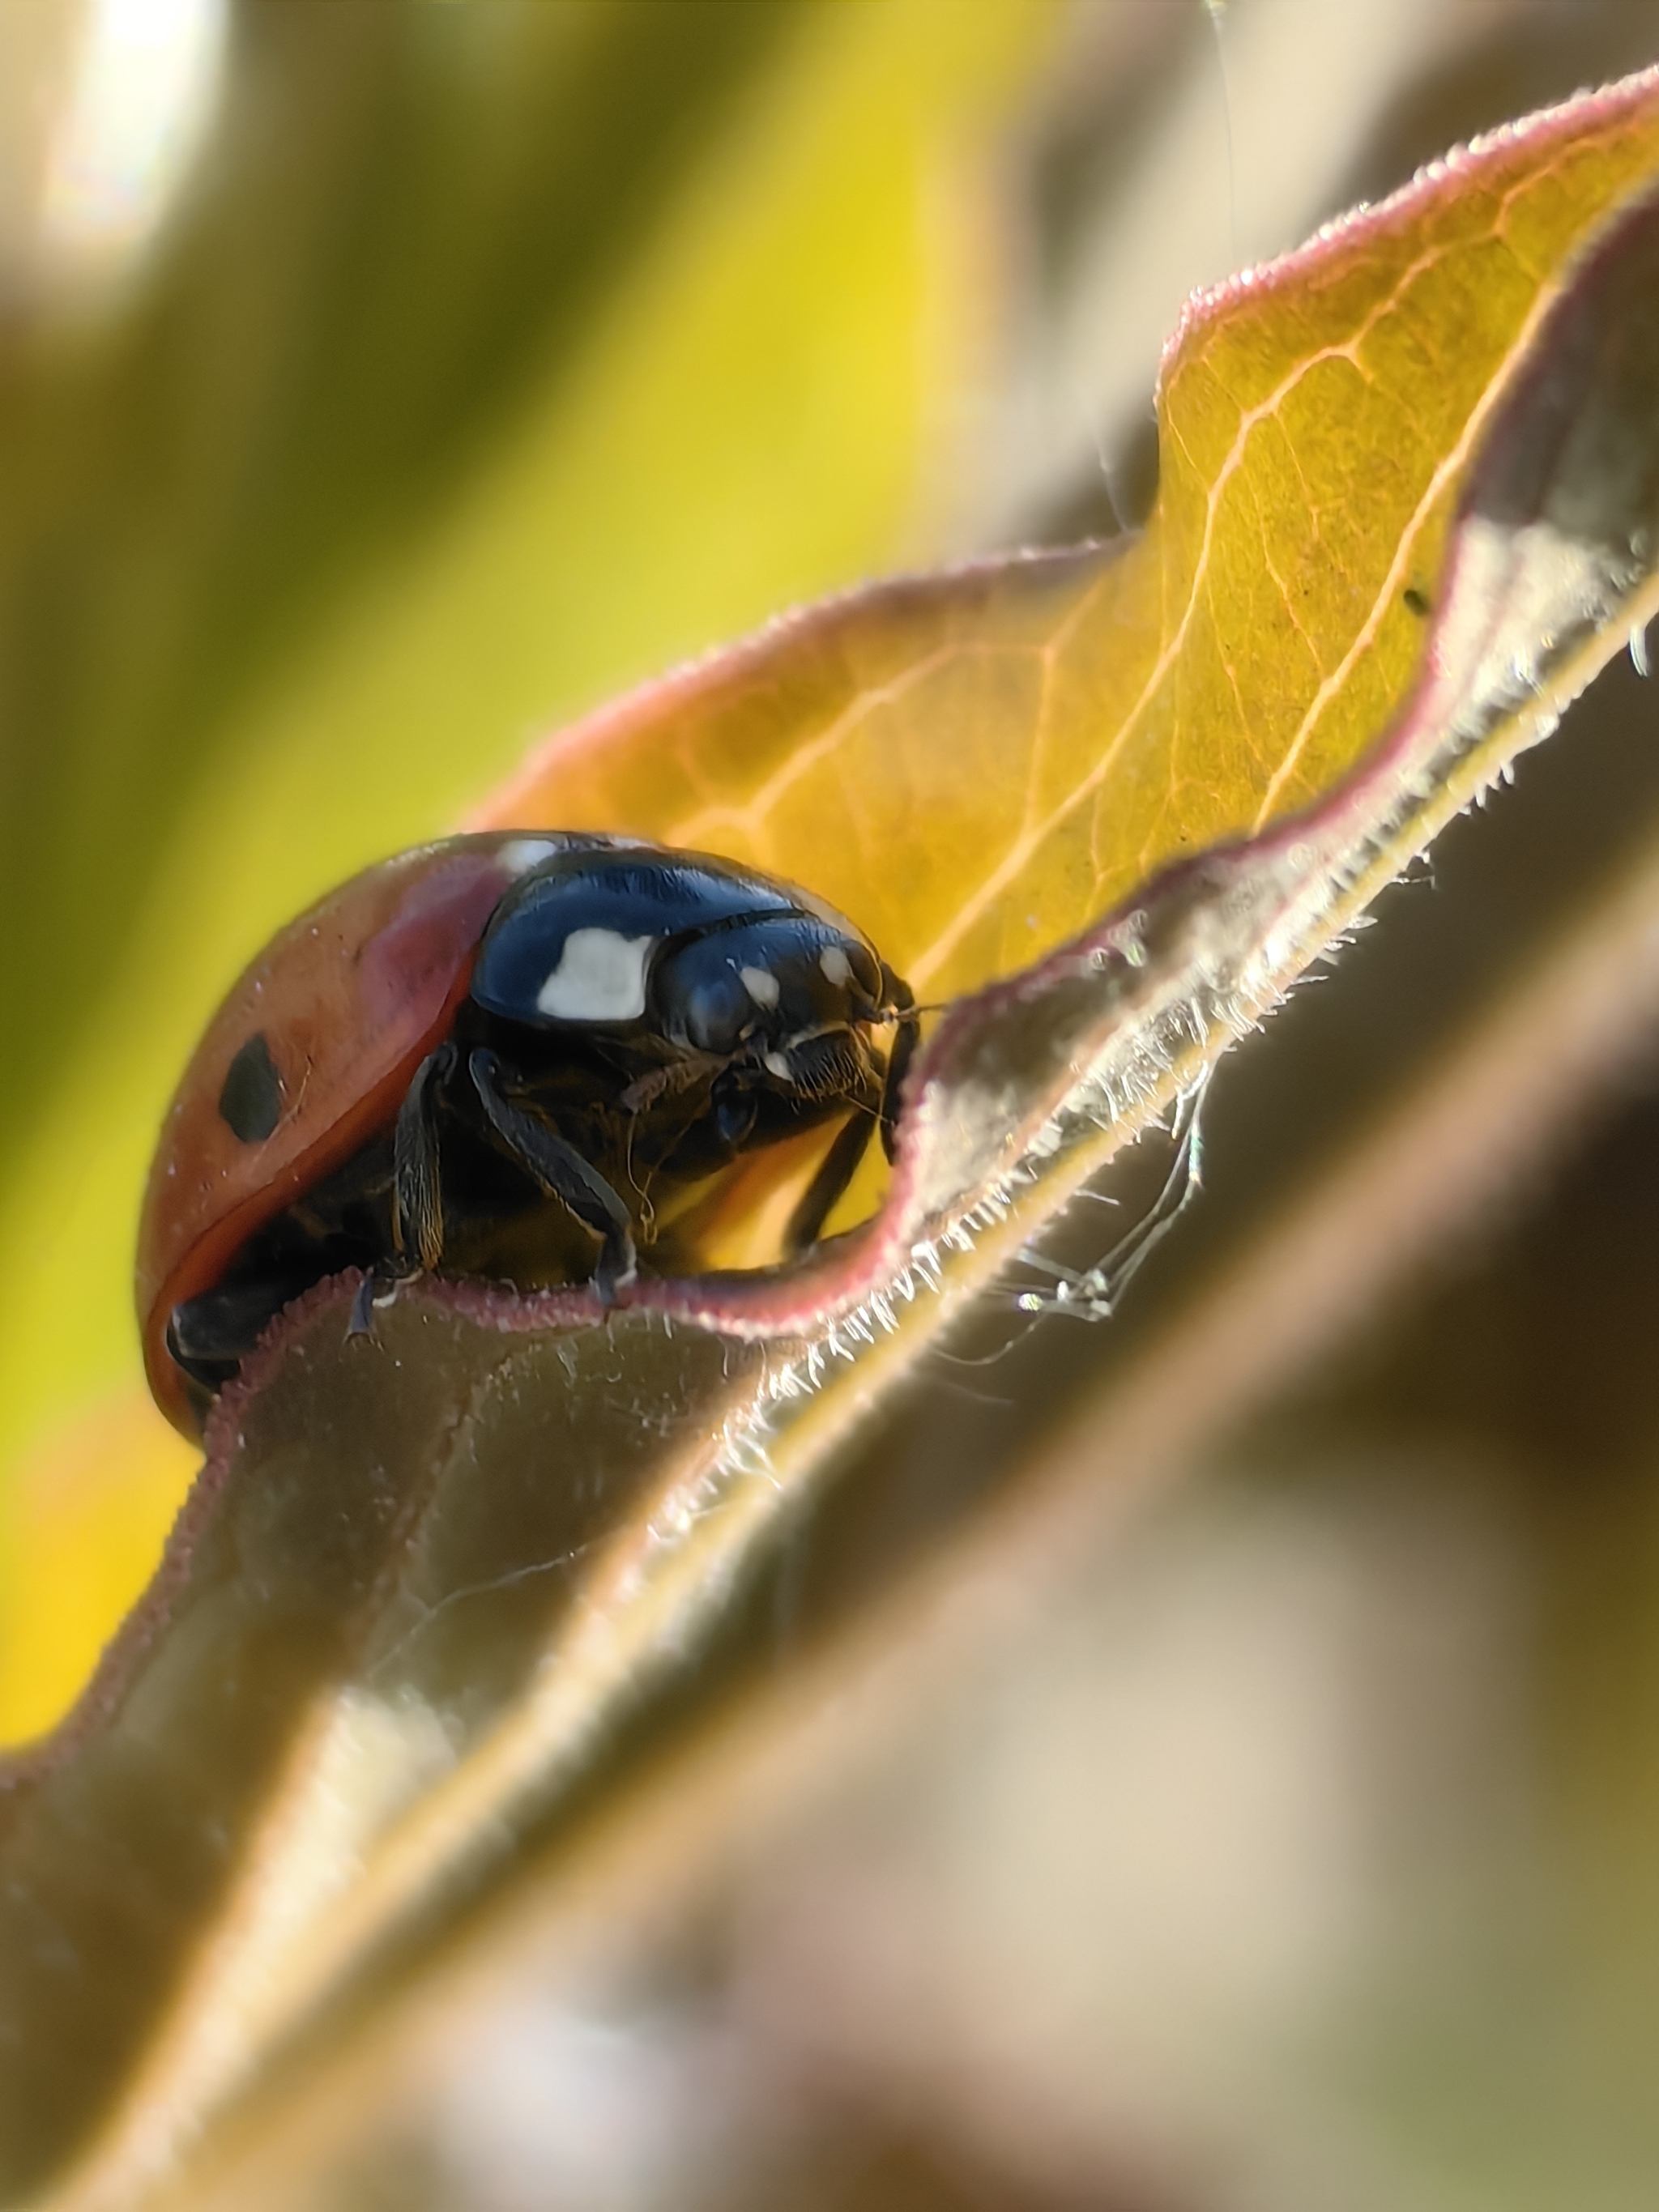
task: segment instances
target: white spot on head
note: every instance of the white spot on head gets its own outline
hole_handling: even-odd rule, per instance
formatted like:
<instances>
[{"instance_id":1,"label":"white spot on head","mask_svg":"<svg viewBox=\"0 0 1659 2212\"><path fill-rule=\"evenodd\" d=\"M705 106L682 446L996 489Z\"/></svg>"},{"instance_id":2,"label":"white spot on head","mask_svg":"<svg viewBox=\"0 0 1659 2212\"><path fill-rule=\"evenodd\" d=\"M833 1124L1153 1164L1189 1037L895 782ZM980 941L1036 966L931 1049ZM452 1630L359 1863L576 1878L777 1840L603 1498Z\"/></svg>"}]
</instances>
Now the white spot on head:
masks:
<instances>
[{"instance_id":1,"label":"white spot on head","mask_svg":"<svg viewBox=\"0 0 1659 2212\"><path fill-rule=\"evenodd\" d=\"M851 981L851 968L847 954L840 945L832 945L824 947L820 952L818 963L822 973L834 987L843 988Z\"/></svg>"},{"instance_id":2,"label":"white spot on head","mask_svg":"<svg viewBox=\"0 0 1659 2212\"><path fill-rule=\"evenodd\" d=\"M544 838L526 836L510 841L501 848L498 857L503 869L514 877L526 873L561 849L555 842Z\"/></svg>"},{"instance_id":3,"label":"white spot on head","mask_svg":"<svg viewBox=\"0 0 1659 2212\"><path fill-rule=\"evenodd\" d=\"M640 1018L646 1009L646 969L658 939L649 935L629 939L599 927L573 930L565 939L558 965L546 978L537 996L538 1009L550 1018L575 1021L623 1021Z\"/></svg>"},{"instance_id":4,"label":"white spot on head","mask_svg":"<svg viewBox=\"0 0 1659 2212\"><path fill-rule=\"evenodd\" d=\"M793 1080L793 1070L787 1055L777 1052L768 1052L763 1056L763 1064L767 1070L779 1080L787 1082Z\"/></svg>"},{"instance_id":5,"label":"white spot on head","mask_svg":"<svg viewBox=\"0 0 1659 2212\"><path fill-rule=\"evenodd\" d=\"M776 1007L780 1000L781 988L777 977L769 971L753 965L744 965L738 970L739 978L751 1000L759 1007L769 1010Z\"/></svg>"}]
</instances>

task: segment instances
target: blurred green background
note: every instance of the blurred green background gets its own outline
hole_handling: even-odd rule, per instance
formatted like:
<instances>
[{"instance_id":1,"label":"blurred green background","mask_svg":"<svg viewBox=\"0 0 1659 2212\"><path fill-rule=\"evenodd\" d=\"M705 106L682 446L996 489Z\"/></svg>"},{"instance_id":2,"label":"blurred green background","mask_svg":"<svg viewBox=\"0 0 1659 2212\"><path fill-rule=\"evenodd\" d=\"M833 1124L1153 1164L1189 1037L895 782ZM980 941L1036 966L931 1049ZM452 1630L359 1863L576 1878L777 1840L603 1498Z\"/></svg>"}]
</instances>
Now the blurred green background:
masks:
<instances>
[{"instance_id":1,"label":"blurred green background","mask_svg":"<svg viewBox=\"0 0 1659 2212\"><path fill-rule=\"evenodd\" d=\"M1279 249L1468 134L1659 56L1659 9L1626 0L9 0L0 13L0 1737L48 1723L144 1574L194 1462L143 1399L128 1300L132 1228L151 1136L200 1024L246 957L301 902L372 856L450 826L556 721L805 598L898 567L1119 527L1156 485L1148 409L1158 345L1191 287ZM683 1925L602 1961L585 1984L498 1990L428 2080L374 2115L334 2202L450 2206L1121 2207L1648 2207L1659 2190L1659 1402L1650 1382L1652 1103L1639 1091L1579 1131L1447 1284L1419 1285L1199 1468L1184 1498L1033 1600L1040 1624L895 1710L889 1734L715 1879ZM915 1557L1151 1333L1543 955L1659 817L1659 708L1619 671L1492 812L1445 840L1437 890L1395 894L1377 932L1217 1081L1209 1190L1111 1335L1043 1332L1030 1358L938 1372L866 1451L807 1549L779 1571L777 1649Z\"/></svg>"}]
</instances>

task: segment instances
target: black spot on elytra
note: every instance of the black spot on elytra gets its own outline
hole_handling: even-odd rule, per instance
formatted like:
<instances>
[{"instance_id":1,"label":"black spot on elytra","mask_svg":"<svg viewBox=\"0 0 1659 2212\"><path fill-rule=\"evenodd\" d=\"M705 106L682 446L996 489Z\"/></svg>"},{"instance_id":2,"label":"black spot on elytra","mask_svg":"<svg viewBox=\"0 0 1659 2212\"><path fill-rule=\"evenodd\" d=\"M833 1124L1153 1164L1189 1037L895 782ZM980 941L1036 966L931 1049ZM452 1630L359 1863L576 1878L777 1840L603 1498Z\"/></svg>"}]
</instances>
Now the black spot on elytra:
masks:
<instances>
[{"instance_id":1,"label":"black spot on elytra","mask_svg":"<svg viewBox=\"0 0 1659 2212\"><path fill-rule=\"evenodd\" d=\"M282 1111L282 1084L263 1032L248 1038L231 1061L219 1097L218 1109L222 1119L242 1142L252 1143L265 1140L276 1127Z\"/></svg>"},{"instance_id":2,"label":"black spot on elytra","mask_svg":"<svg viewBox=\"0 0 1659 2212\"><path fill-rule=\"evenodd\" d=\"M1403 602L1407 610L1418 617L1425 617L1431 611L1431 602L1427 596L1415 586L1408 586L1402 594Z\"/></svg>"}]
</instances>

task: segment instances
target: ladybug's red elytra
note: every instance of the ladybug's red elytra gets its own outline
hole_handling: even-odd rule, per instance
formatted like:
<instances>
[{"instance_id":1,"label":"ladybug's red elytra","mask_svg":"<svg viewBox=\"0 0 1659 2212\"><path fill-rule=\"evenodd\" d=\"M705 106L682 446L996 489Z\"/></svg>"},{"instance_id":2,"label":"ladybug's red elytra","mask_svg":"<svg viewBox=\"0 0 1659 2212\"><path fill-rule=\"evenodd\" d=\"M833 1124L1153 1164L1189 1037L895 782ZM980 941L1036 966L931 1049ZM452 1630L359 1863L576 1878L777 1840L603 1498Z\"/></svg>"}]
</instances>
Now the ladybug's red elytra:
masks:
<instances>
[{"instance_id":1,"label":"ladybug's red elytra","mask_svg":"<svg viewBox=\"0 0 1659 2212\"><path fill-rule=\"evenodd\" d=\"M844 1121L787 1232L792 1250L813 1241L878 1127L890 1153L898 1090L918 1033L911 993L854 924L807 892L730 861L599 835L511 831L457 837L394 857L351 879L281 931L233 988L192 1057L165 1121L142 1211L136 1285L148 1376L158 1405L187 1434L281 1308L313 1284L353 1266L384 1285L425 1271L532 1285L590 1280L607 1304L629 1282L664 1212L740 1155L841 1116Z\"/></svg>"}]
</instances>

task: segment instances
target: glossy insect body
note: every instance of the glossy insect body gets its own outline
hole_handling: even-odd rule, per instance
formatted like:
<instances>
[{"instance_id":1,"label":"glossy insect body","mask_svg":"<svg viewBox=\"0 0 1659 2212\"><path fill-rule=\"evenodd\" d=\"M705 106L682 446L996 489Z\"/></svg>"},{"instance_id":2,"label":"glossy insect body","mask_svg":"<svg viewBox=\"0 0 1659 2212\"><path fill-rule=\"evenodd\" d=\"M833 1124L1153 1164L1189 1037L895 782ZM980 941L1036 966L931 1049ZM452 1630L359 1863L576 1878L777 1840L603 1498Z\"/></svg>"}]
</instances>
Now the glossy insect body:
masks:
<instances>
[{"instance_id":1,"label":"glossy insect body","mask_svg":"<svg viewBox=\"0 0 1659 2212\"><path fill-rule=\"evenodd\" d=\"M532 1284L591 1280L607 1304L634 1277L637 1254L712 1176L742 1154L838 1117L845 1122L789 1227L792 1249L815 1237L877 1127L890 1146L898 1086L916 1035L910 993L851 922L799 890L728 862L601 836L510 834L453 839L371 868L289 926L243 975L210 1028L174 1098L150 1177L139 1239L138 1300L151 1388L167 1415L187 1431L281 1306L313 1283L354 1265L385 1283L424 1270Z\"/></svg>"}]
</instances>

